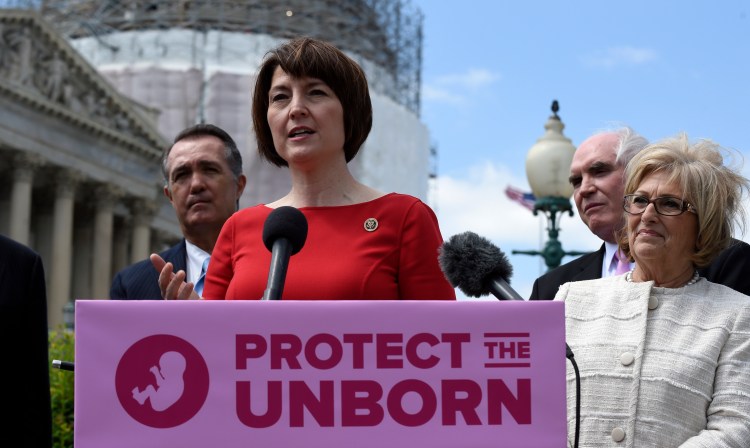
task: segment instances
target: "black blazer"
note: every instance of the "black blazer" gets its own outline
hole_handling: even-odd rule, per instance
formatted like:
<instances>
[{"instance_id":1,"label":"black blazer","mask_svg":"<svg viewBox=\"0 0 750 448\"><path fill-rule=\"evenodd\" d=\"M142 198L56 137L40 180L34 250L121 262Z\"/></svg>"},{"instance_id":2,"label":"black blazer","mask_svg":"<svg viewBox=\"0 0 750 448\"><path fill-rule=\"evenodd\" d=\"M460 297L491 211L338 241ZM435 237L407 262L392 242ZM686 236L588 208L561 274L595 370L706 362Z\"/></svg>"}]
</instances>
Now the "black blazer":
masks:
<instances>
[{"instance_id":1,"label":"black blazer","mask_svg":"<svg viewBox=\"0 0 750 448\"><path fill-rule=\"evenodd\" d=\"M1 440L17 440L18 446L31 447L52 447L51 426L51 412L48 349L48 329L45 280L42 259L30 249L0 234L0 340L4 341L2 357L8 362L3 374L4 384L2 399L6 406L2 423Z\"/></svg>"},{"instance_id":2,"label":"black blazer","mask_svg":"<svg viewBox=\"0 0 750 448\"><path fill-rule=\"evenodd\" d=\"M573 281L578 281L595 279L601 277L601 272L605 251L605 246L603 243L599 250L588 254L583 255L578 258L549 271L535 280L531 293L530 300L553 300L560 286L565 283Z\"/></svg>"},{"instance_id":3,"label":"black blazer","mask_svg":"<svg viewBox=\"0 0 750 448\"><path fill-rule=\"evenodd\" d=\"M162 298L158 282L159 273L158 273L149 259L138 262L124 269L116 274L113 280L110 291L110 299L131 300L161 300ZM183 239L181 242L161 253L160 256L167 262L171 262L174 266L174 271L186 270L187 256L185 240Z\"/></svg>"},{"instance_id":4,"label":"black blazer","mask_svg":"<svg viewBox=\"0 0 750 448\"><path fill-rule=\"evenodd\" d=\"M698 270L700 275L712 282L722 284L746 295L750 295L750 245L742 241L733 240L730 246L719 254L717 258L708 266ZM535 281L531 293L530 300L552 300L562 283L600 278L605 249L603 244L598 251L580 257L546 273Z\"/></svg>"},{"instance_id":5,"label":"black blazer","mask_svg":"<svg viewBox=\"0 0 750 448\"><path fill-rule=\"evenodd\" d=\"M743 294L750 296L750 245L740 240L733 239L729 247L720 253L716 259L707 267L699 269L699 274L712 282L721 284L729 287Z\"/></svg>"}]
</instances>

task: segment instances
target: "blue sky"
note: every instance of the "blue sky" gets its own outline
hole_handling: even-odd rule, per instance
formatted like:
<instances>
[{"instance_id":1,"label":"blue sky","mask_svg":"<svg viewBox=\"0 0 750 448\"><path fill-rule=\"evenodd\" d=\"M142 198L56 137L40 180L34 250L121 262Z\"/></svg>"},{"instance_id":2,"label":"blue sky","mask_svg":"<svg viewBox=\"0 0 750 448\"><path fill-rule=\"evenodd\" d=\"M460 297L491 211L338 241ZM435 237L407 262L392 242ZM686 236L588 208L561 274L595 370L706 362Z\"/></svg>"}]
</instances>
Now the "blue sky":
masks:
<instances>
[{"instance_id":1,"label":"blue sky","mask_svg":"<svg viewBox=\"0 0 750 448\"><path fill-rule=\"evenodd\" d=\"M542 219L504 197L507 184L529 190L525 172L525 154L543 133L553 98L560 102L559 114L566 127L564 133L576 146L594 131L626 123L652 141L684 131L693 139L706 137L734 150L746 176L750 175L750 3L739 1L634 1L624 2L578 1L574 2L483 0L411 0L424 14L422 117L438 150L438 181L432 190L431 205L436 208L444 238L469 229L489 238L507 253L515 269L511 284L526 297L535 278L546 270L539 257L510 254L513 249L538 249L547 237ZM577 216L562 218L561 242L566 250L595 250L601 242L587 232Z\"/></svg>"}]
</instances>

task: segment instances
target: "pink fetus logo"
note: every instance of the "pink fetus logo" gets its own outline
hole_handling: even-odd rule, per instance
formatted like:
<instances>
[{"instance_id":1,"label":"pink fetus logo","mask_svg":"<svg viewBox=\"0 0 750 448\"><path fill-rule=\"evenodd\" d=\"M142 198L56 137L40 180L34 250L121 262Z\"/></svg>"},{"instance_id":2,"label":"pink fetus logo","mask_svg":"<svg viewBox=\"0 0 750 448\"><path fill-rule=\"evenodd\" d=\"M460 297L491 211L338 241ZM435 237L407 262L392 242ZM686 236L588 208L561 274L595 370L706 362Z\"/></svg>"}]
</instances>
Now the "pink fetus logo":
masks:
<instances>
[{"instance_id":1,"label":"pink fetus logo","mask_svg":"<svg viewBox=\"0 0 750 448\"><path fill-rule=\"evenodd\" d=\"M207 396L209 384L208 370L205 361L196 348L183 339L170 335L153 335L140 340L126 350L119 362L115 377L115 385L118 398L125 411L138 422L154 428L168 428L181 425L195 416L202 406Z\"/></svg>"},{"instance_id":2,"label":"pink fetus logo","mask_svg":"<svg viewBox=\"0 0 750 448\"><path fill-rule=\"evenodd\" d=\"M163 411L170 407L182 396L184 389L184 383L183 376L186 365L185 359L180 353L171 351L165 353L160 357L159 366L151 366L150 371L155 378L156 386L150 384L141 392L137 386L133 389L133 398L142 406L148 398L152 408L156 411Z\"/></svg>"}]
</instances>

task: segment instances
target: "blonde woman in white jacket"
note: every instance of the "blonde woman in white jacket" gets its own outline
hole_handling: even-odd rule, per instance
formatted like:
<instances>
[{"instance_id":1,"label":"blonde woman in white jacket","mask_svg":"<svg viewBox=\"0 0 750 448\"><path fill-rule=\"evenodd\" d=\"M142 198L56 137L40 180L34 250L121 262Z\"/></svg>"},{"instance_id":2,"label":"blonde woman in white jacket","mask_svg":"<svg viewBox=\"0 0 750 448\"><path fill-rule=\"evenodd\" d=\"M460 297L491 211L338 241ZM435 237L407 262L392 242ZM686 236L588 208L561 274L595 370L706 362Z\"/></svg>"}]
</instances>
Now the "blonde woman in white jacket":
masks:
<instances>
[{"instance_id":1,"label":"blonde woman in white jacket","mask_svg":"<svg viewBox=\"0 0 750 448\"><path fill-rule=\"evenodd\" d=\"M567 342L575 353L581 376L581 414L580 447L750 447L750 297L700 277L695 269L707 265L730 242L733 222L745 223L740 201L750 185L747 179L724 165L719 146L705 139L692 145L684 134L651 145L639 153L627 166L624 205L627 223L619 242L620 250L636 264L634 270L619 276L562 285L555 300L565 300ZM571 368L568 373L568 402L569 438L572 443L575 420L575 379Z\"/></svg>"}]
</instances>

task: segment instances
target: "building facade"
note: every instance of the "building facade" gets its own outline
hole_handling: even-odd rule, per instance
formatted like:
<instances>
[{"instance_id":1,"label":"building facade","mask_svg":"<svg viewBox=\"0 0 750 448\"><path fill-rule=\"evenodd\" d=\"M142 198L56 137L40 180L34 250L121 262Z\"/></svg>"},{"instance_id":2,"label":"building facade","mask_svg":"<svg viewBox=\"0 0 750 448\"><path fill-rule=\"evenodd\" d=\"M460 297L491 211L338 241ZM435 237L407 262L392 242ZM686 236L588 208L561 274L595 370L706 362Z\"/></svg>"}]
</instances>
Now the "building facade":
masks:
<instances>
[{"instance_id":1,"label":"building facade","mask_svg":"<svg viewBox=\"0 0 750 448\"><path fill-rule=\"evenodd\" d=\"M146 2L110 1L105 8L99 1L77 0L46 9L43 15L56 22L74 47L88 61L124 95L161 112L157 124L159 131L168 138L196 122L214 123L231 134L241 150L248 183L240 203L243 207L276 200L290 189L289 171L266 162L258 156L251 118L252 92L258 66L267 52L292 37L308 35L332 42L360 64L367 74L373 106L373 128L360 153L350 164L353 174L366 184L385 191L397 191L426 199L430 163L429 132L419 118L419 103L421 63L421 13L404 0L291 0L283 2L264 0L226 0L196 1L153 0Z\"/></svg>"},{"instance_id":2,"label":"building facade","mask_svg":"<svg viewBox=\"0 0 750 448\"><path fill-rule=\"evenodd\" d=\"M107 298L113 273L132 262L145 258L151 251L179 238L179 227L170 205L163 197L160 164L162 150L168 144L154 126L156 112L135 103L119 93L38 15L27 11L0 10L0 173L0 232L35 249L43 258L47 279L49 324L53 326L63 323L63 307L74 298Z\"/></svg>"}]
</instances>

